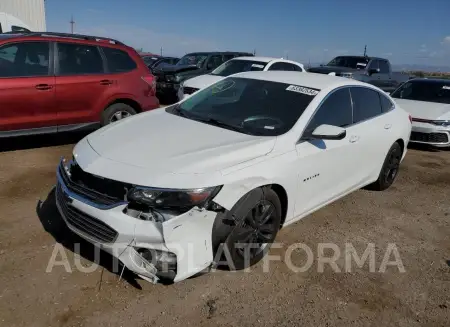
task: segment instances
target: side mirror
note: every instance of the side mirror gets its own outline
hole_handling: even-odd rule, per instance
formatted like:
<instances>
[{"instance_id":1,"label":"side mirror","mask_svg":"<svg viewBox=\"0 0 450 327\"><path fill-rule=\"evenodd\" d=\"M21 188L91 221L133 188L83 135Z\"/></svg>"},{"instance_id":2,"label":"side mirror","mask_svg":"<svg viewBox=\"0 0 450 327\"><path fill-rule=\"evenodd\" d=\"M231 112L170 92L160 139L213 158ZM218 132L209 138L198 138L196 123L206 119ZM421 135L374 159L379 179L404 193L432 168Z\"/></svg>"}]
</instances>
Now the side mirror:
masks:
<instances>
[{"instance_id":1,"label":"side mirror","mask_svg":"<svg viewBox=\"0 0 450 327\"><path fill-rule=\"evenodd\" d=\"M373 74L379 73L379 69L375 68L371 68L373 69L369 69L368 74L369 72L369 76Z\"/></svg>"},{"instance_id":2,"label":"side mirror","mask_svg":"<svg viewBox=\"0 0 450 327\"><path fill-rule=\"evenodd\" d=\"M346 131L344 128L336 126L325 124L323 124L319 126L309 135L309 138L315 139L328 140L341 140L345 138L346 136Z\"/></svg>"}]
</instances>

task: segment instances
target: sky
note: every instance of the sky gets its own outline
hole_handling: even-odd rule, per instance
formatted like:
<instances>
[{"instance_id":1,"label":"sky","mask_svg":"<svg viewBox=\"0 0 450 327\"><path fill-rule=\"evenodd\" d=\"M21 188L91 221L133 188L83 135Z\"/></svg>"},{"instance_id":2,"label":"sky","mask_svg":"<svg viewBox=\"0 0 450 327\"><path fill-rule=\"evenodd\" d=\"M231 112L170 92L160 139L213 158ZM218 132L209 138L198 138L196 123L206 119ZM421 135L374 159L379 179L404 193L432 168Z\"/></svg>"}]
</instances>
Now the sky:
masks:
<instances>
[{"instance_id":1,"label":"sky","mask_svg":"<svg viewBox=\"0 0 450 327\"><path fill-rule=\"evenodd\" d=\"M297 60L305 64L326 62L338 55L362 55L367 44L367 55L387 57L394 64L410 64L442 66L450 66L450 0L235 0L165 0L46 0L47 31L70 32L70 21L73 14L75 33L112 37L136 48L141 48L146 51L163 54L181 56L188 52L222 50L255 52L258 55L281 57Z\"/></svg>"}]
</instances>

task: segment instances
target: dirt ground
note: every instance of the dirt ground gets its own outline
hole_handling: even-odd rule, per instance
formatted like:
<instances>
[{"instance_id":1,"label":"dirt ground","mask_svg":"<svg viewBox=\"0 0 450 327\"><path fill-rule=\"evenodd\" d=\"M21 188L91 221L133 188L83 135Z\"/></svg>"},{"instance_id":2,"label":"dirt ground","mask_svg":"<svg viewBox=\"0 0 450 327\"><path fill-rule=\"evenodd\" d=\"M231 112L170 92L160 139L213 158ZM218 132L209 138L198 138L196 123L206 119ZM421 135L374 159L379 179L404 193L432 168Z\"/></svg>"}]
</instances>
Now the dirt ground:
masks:
<instances>
[{"instance_id":1,"label":"dirt ground","mask_svg":"<svg viewBox=\"0 0 450 327\"><path fill-rule=\"evenodd\" d=\"M318 243L337 243L342 250L346 242L352 243L360 256L369 242L376 245L376 272L371 272L367 263L361 268L356 267L350 272L317 271L317 261L307 272L293 272L281 261L270 263L270 272L265 274L260 263L250 273L218 271L171 285L153 285L142 280L123 279L106 269L98 269L91 273L85 273L75 268L73 251L66 251L73 271L67 273L63 266L55 266L51 272L45 272L57 240L70 250L80 240L67 231L55 209L50 191L55 182L55 168L61 155L70 156L73 145L81 135L25 138L1 143L0 166L0 326L196 326L218 325L225 326L450 326L450 151L430 151L424 148L410 149L395 185L386 192L358 191L279 232L277 240L285 245L282 249L271 249L271 255L283 255L288 245L299 242L309 245L316 256ZM405 270L402 274L396 266L388 266L384 274L378 270L389 243L395 243ZM92 247L82 243L83 264L88 265ZM297 251L291 258L299 267L305 260L304 252ZM41 210L36 210L38 199L46 200ZM102 265L108 267L108 258L102 255ZM337 262L343 271L345 261L341 257Z\"/></svg>"}]
</instances>

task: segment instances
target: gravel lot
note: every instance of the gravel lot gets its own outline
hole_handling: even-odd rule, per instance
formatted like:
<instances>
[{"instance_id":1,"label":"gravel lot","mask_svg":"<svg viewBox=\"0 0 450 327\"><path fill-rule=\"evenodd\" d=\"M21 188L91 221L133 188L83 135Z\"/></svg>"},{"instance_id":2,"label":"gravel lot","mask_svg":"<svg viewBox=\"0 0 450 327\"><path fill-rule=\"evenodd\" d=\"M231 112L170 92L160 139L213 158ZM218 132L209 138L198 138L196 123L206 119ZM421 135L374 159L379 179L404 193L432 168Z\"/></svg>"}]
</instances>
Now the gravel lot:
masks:
<instances>
[{"instance_id":1,"label":"gravel lot","mask_svg":"<svg viewBox=\"0 0 450 327\"><path fill-rule=\"evenodd\" d=\"M124 279L104 268L87 274L75 268L72 251L66 251L73 272L66 272L63 266L55 266L50 274L45 272L57 239L69 249L80 240L68 232L56 211L50 191L55 182L55 168L61 155L68 156L80 135L66 136L39 137L2 141L0 159L0 326L6 326L197 326L215 325L224 326L388 326L449 326L450 315L450 151L430 151L424 148L410 149L396 183L388 191L379 193L360 190L281 231L277 239L285 247L271 250L271 255L282 255L290 244L301 242L309 245L316 256L317 244L332 242L344 250L344 243L351 242L361 256L368 243L376 244L376 272L370 272L368 264L348 272L334 273L328 266L323 273L317 272L317 262L308 271L295 273L282 262L270 262L270 273L264 273L260 263L249 273L220 271L190 279L174 285L153 285L142 280L133 281L128 274ZM395 243L406 272L400 273L396 266L388 267L385 273L377 272L389 243ZM306 262L304 252L299 251L292 255L292 261L300 266ZM82 241L83 257L91 258L93 248ZM102 254L102 265L108 268L111 259ZM43 208L37 214L36 205L39 199L45 200ZM345 263L342 256L337 262L342 271ZM88 266L90 261L82 257L81 262Z\"/></svg>"}]
</instances>

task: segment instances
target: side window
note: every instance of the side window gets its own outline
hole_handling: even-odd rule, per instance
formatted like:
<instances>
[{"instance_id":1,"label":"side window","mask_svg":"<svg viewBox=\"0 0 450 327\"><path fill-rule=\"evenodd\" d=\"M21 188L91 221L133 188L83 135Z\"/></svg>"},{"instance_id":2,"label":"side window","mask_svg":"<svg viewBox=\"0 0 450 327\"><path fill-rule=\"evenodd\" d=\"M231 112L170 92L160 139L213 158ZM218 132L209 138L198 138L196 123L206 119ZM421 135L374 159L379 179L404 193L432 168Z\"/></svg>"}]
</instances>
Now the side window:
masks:
<instances>
[{"instance_id":1,"label":"side window","mask_svg":"<svg viewBox=\"0 0 450 327\"><path fill-rule=\"evenodd\" d=\"M351 87L351 94L353 105L353 123L357 123L374 117L381 114L382 112L380 97L379 93L376 91L368 88L360 87Z\"/></svg>"},{"instance_id":2,"label":"side window","mask_svg":"<svg viewBox=\"0 0 450 327\"><path fill-rule=\"evenodd\" d=\"M226 55L224 55L223 58L223 62L225 62L229 60L234 58L235 56L236 58L236 55L228 54Z\"/></svg>"},{"instance_id":3,"label":"side window","mask_svg":"<svg viewBox=\"0 0 450 327\"><path fill-rule=\"evenodd\" d=\"M0 77L21 77L44 76L49 76L49 42L25 42L23 43L18 43L7 45L0 47Z\"/></svg>"},{"instance_id":4,"label":"side window","mask_svg":"<svg viewBox=\"0 0 450 327\"><path fill-rule=\"evenodd\" d=\"M377 60L372 60L370 64L369 65L369 69L368 67L369 71L371 69L379 69L379 61Z\"/></svg>"},{"instance_id":5,"label":"side window","mask_svg":"<svg viewBox=\"0 0 450 327\"><path fill-rule=\"evenodd\" d=\"M107 64L109 72L114 73L126 72L131 71L137 68L135 61L124 51L117 49L105 47L101 47L106 57Z\"/></svg>"},{"instance_id":6,"label":"side window","mask_svg":"<svg viewBox=\"0 0 450 327\"><path fill-rule=\"evenodd\" d=\"M286 70L285 67L284 63L280 62L277 62L270 66L268 70L270 71L274 70L275 71L284 71Z\"/></svg>"},{"instance_id":7,"label":"side window","mask_svg":"<svg viewBox=\"0 0 450 327\"><path fill-rule=\"evenodd\" d=\"M303 71L300 66L294 65L292 63L293 69L291 70L296 71L303 72Z\"/></svg>"},{"instance_id":8,"label":"side window","mask_svg":"<svg viewBox=\"0 0 450 327\"><path fill-rule=\"evenodd\" d=\"M92 46L72 43L58 43L58 53L59 75L72 75L95 74L100 74L104 73L103 62L102 58L98 49L96 46Z\"/></svg>"},{"instance_id":9,"label":"side window","mask_svg":"<svg viewBox=\"0 0 450 327\"><path fill-rule=\"evenodd\" d=\"M220 55L212 55L209 59L207 65L207 69L209 70L214 69L221 65L223 62L222 56Z\"/></svg>"},{"instance_id":10,"label":"side window","mask_svg":"<svg viewBox=\"0 0 450 327\"><path fill-rule=\"evenodd\" d=\"M394 107L394 105L387 97L382 94L380 94L381 103L382 111L383 113L391 111Z\"/></svg>"},{"instance_id":11,"label":"side window","mask_svg":"<svg viewBox=\"0 0 450 327\"><path fill-rule=\"evenodd\" d=\"M388 74L389 72L389 65L387 61L385 60L381 60L380 62L379 60L379 65L380 73L384 74Z\"/></svg>"},{"instance_id":12,"label":"side window","mask_svg":"<svg viewBox=\"0 0 450 327\"><path fill-rule=\"evenodd\" d=\"M18 26L12 25L11 26L11 31L14 32L30 32L30 30L26 28Z\"/></svg>"},{"instance_id":13,"label":"side window","mask_svg":"<svg viewBox=\"0 0 450 327\"><path fill-rule=\"evenodd\" d=\"M343 88L331 93L321 105L314 115L312 119L306 128L306 132L310 133L314 131L317 127L323 124L327 124L335 126L344 127L352 124L352 108L349 89L347 88Z\"/></svg>"}]
</instances>

